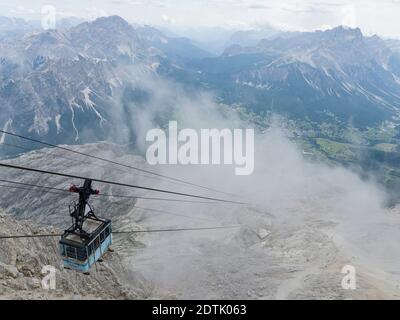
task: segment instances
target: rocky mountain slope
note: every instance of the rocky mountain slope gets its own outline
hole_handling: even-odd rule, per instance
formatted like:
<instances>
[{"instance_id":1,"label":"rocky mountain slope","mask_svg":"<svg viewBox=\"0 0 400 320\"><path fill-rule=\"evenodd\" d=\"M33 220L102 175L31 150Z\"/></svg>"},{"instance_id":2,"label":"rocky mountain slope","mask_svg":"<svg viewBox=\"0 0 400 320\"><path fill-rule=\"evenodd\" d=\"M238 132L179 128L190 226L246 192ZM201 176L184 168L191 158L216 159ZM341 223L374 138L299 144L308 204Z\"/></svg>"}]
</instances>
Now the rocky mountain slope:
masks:
<instances>
[{"instance_id":1,"label":"rocky mountain slope","mask_svg":"<svg viewBox=\"0 0 400 320\"><path fill-rule=\"evenodd\" d=\"M256 46L246 47L234 45L227 49L221 57L199 61L195 66L202 74L200 82L206 82L208 87L216 88L228 104L237 103L257 113L274 112L286 115L292 118L309 119L319 123L326 122L330 123L351 121L355 125L361 127L370 126L385 120L397 121L400 104L400 60L384 41L377 36L365 37L359 29L337 27L332 30L289 34L259 41Z\"/></svg>"},{"instance_id":2,"label":"rocky mountain slope","mask_svg":"<svg viewBox=\"0 0 400 320\"><path fill-rule=\"evenodd\" d=\"M278 36L283 33L269 25L265 25L259 28L247 30L240 30L233 33L230 37L225 46L228 48L233 45L238 45L244 47L248 47L257 45L261 40Z\"/></svg>"},{"instance_id":3,"label":"rocky mountain slope","mask_svg":"<svg viewBox=\"0 0 400 320\"><path fill-rule=\"evenodd\" d=\"M85 275L69 270L63 270L58 252L58 237L50 238L8 239L1 239L0 252L0 299L125 299L143 299L149 297L152 289L144 279L126 269L121 262L121 259L117 253L107 253L103 262L96 265L91 271L90 275ZM0 209L0 235L23 235L60 233L60 229L49 227L44 228L36 226L32 221L17 221ZM47 289L41 285L43 279L49 272L42 269L45 266L53 266L55 270L55 288Z\"/></svg>"},{"instance_id":4,"label":"rocky mountain slope","mask_svg":"<svg viewBox=\"0 0 400 320\"><path fill-rule=\"evenodd\" d=\"M1 103L0 128L32 136L39 136L56 143L86 143L112 138L115 142L123 136L132 138L138 111L147 108L151 99L164 106L172 102L158 101L154 87L161 91L165 79L176 81L193 92L210 91L214 92L216 99L230 105L238 106L263 117L273 113L317 123L352 125L362 128L378 125L385 121L397 123L400 104L400 60L394 45L375 36L366 38L359 29L339 27L327 31L284 33L262 40L256 45L245 47L235 44L226 50L221 56L215 57L196 47L189 39L168 37L158 30L148 26L134 27L118 16L111 16L71 27L25 34L11 37L0 43L0 99Z\"/></svg>"},{"instance_id":5,"label":"rocky mountain slope","mask_svg":"<svg viewBox=\"0 0 400 320\"><path fill-rule=\"evenodd\" d=\"M188 62L201 59L208 57L213 57L215 55L204 50L195 45L191 39L183 37L170 37L166 35L157 29L147 25L135 28L140 38L153 46L158 49L166 56L170 59L174 60L177 64L181 64L183 62Z\"/></svg>"},{"instance_id":6,"label":"rocky mountain slope","mask_svg":"<svg viewBox=\"0 0 400 320\"><path fill-rule=\"evenodd\" d=\"M84 23L69 29L59 29L30 34L4 42L0 46L0 98L2 102L2 113L0 121L0 127L11 129L31 135L47 136L54 141L63 142L86 141L83 132L91 132L89 140L103 139L113 125L112 121L113 103L119 103L116 93L126 79L132 79L144 72L153 72L152 66L157 60L158 49L150 47L141 41L132 26L119 17L102 18L90 23ZM127 73L123 68L135 67Z\"/></svg>"},{"instance_id":7,"label":"rocky mountain slope","mask_svg":"<svg viewBox=\"0 0 400 320\"><path fill-rule=\"evenodd\" d=\"M278 156L280 160L278 167L268 157L265 161L270 169L266 171L268 178L250 188L255 196L260 190L262 197L258 206L241 206L169 202L147 199L92 199L99 216L112 218L114 230L135 230L225 225L240 225L234 229L211 231L130 234L116 236L113 247L121 260L111 254L88 279L74 274L73 278L59 269L60 277L69 281L53 294L36 289L39 266L50 263L58 266L56 241L51 239L33 240L7 240L0 250L3 283L6 298L77 298L81 297L120 298L144 298L148 297L230 299L324 299L397 298L396 285L399 280L395 268L398 259L393 253L399 220L397 211L389 212L377 206L375 200L376 190L343 171L308 173L307 167L303 167L307 187L302 186L303 178L285 188L277 187L274 174L287 186L286 179L293 180L296 165L288 166L284 171L279 167L285 157ZM0 203L17 222L3 214L0 234L12 234L59 231L69 226L67 204L75 198L37 188L19 189L3 181ZM44 149L34 151L6 161L15 164L144 185L173 188L170 184L162 183L107 165L80 160L61 150ZM80 151L148 168L140 157L124 154L123 148L101 143L73 147ZM0 178L67 189L70 184L78 182L4 169ZM341 287L343 265L355 265L357 272L357 290L346 290ZM139 194L143 196L161 196L131 190L95 185L105 194ZM132 277L120 280L125 274L121 268L133 273ZM132 291L121 289L119 283L129 284ZM98 282L106 280L108 284L100 291ZM187 191L187 187L173 185L174 190ZM220 180L217 175L211 175L210 179ZM84 286L75 287L81 280ZM20 221L29 218L29 222Z\"/></svg>"},{"instance_id":8,"label":"rocky mountain slope","mask_svg":"<svg viewBox=\"0 0 400 320\"><path fill-rule=\"evenodd\" d=\"M98 141L111 137L115 138L132 129L133 125L121 123L134 116L134 108L152 92L142 92L138 86L147 77L153 76L157 78L157 70L164 61L169 61L168 68L178 68L187 60L203 58L211 55L192 44L188 39L167 37L157 30L147 26L135 28L117 15L89 22L85 22L72 27L28 33L21 36L15 36L0 43L0 99L1 103L0 128L17 131L32 136L40 136L57 143L81 143Z\"/></svg>"}]
</instances>

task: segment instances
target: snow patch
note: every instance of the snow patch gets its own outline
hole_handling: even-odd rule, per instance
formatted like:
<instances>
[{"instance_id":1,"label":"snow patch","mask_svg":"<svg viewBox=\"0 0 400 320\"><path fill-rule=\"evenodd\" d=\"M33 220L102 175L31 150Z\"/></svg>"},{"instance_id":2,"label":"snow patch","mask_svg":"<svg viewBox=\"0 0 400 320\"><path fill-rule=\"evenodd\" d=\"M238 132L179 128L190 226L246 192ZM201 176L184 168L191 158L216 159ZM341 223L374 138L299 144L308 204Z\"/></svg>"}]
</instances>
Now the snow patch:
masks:
<instances>
[{"instance_id":1,"label":"snow patch","mask_svg":"<svg viewBox=\"0 0 400 320\"><path fill-rule=\"evenodd\" d=\"M95 103L90 99L90 94L93 93L88 86L85 89L81 91L83 93L84 97L84 102L88 108L95 112L95 113L100 120L100 126L103 127L103 123L106 122L106 121L100 113L95 107Z\"/></svg>"},{"instance_id":2,"label":"snow patch","mask_svg":"<svg viewBox=\"0 0 400 320\"><path fill-rule=\"evenodd\" d=\"M322 91L319 86L309 79L307 77L301 69L300 68L300 72L303 78L308 85L312 88L318 91Z\"/></svg>"},{"instance_id":3,"label":"snow patch","mask_svg":"<svg viewBox=\"0 0 400 320\"><path fill-rule=\"evenodd\" d=\"M61 129L62 129L61 126L60 122L61 118L61 115L59 114L55 116L55 121L57 130L57 134L60 133Z\"/></svg>"},{"instance_id":4,"label":"snow patch","mask_svg":"<svg viewBox=\"0 0 400 320\"><path fill-rule=\"evenodd\" d=\"M9 131L11 128L12 124L12 120L11 118L4 124L6 125L4 125L2 130L5 131ZM6 134L3 133L1 137L0 138L0 144L3 144L4 143Z\"/></svg>"},{"instance_id":5,"label":"snow patch","mask_svg":"<svg viewBox=\"0 0 400 320\"><path fill-rule=\"evenodd\" d=\"M52 118L50 117L46 117L36 114L35 115L33 123L33 128L30 128L30 131L34 130L33 131L39 134L47 134L49 130L49 126L48 123L52 121Z\"/></svg>"},{"instance_id":6,"label":"snow patch","mask_svg":"<svg viewBox=\"0 0 400 320\"><path fill-rule=\"evenodd\" d=\"M84 101L86 105L90 108L91 108L95 105L94 102L91 101L90 96L91 91L89 87L86 87L85 89L81 91L83 93L84 97Z\"/></svg>"},{"instance_id":7,"label":"snow patch","mask_svg":"<svg viewBox=\"0 0 400 320\"><path fill-rule=\"evenodd\" d=\"M74 110L72 106L73 105L70 105L70 109L72 113L72 118L71 118L73 129L74 127L75 133L76 131L75 141L78 141L79 139L79 133L75 125L74 118L75 120L75 115Z\"/></svg>"}]
</instances>

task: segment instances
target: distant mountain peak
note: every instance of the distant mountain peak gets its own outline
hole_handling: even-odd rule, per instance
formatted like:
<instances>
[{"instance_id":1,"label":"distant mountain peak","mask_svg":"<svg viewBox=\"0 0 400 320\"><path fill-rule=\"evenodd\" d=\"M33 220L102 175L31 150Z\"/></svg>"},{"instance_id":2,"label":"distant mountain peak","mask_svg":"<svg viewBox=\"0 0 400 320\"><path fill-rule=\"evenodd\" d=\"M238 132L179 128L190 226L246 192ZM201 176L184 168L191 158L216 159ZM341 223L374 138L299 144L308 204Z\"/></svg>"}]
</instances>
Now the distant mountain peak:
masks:
<instances>
[{"instance_id":1,"label":"distant mountain peak","mask_svg":"<svg viewBox=\"0 0 400 320\"><path fill-rule=\"evenodd\" d=\"M346 26L341 25L326 31L324 32L330 32L328 31L334 32L338 34L342 34L349 35L349 34L362 37L363 35L360 28L354 28Z\"/></svg>"},{"instance_id":2,"label":"distant mountain peak","mask_svg":"<svg viewBox=\"0 0 400 320\"><path fill-rule=\"evenodd\" d=\"M331 30L332 31L346 32L361 33L362 35L361 29L358 27L353 27L342 25L338 25L338 26L331 28L333 29L328 29L327 31Z\"/></svg>"},{"instance_id":3,"label":"distant mountain peak","mask_svg":"<svg viewBox=\"0 0 400 320\"><path fill-rule=\"evenodd\" d=\"M131 27L129 23L121 17L117 15L111 15L113 16L101 17L100 17L90 23L93 25L98 26L108 26L106 27L112 26L124 28L129 27Z\"/></svg>"},{"instance_id":4,"label":"distant mountain peak","mask_svg":"<svg viewBox=\"0 0 400 320\"><path fill-rule=\"evenodd\" d=\"M82 23L71 29L80 32L87 30L92 32L121 33L128 33L132 31L133 27L125 20L119 16L113 15L114 16L100 17L93 21L87 22Z\"/></svg>"},{"instance_id":5,"label":"distant mountain peak","mask_svg":"<svg viewBox=\"0 0 400 320\"><path fill-rule=\"evenodd\" d=\"M332 29L324 31L325 34L331 34L337 37L343 38L347 40L360 39L364 37L360 29L361 28L353 28L341 25Z\"/></svg>"}]
</instances>

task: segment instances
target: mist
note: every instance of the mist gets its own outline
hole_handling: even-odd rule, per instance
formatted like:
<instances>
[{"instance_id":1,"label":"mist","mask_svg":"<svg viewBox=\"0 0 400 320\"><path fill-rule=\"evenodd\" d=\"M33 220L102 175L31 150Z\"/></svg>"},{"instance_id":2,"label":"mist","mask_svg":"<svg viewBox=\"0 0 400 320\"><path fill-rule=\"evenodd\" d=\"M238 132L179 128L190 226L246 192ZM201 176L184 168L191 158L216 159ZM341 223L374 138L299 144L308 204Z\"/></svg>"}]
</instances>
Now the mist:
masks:
<instances>
[{"instance_id":1,"label":"mist","mask_svg":"<svg viewBox=\"0 0 400 320\"><path fill-rule=\"evenodd\" d=\"M273 238L274 234L291 239L294 234L300 236L294 241L309 255L311 251L317 256L307 262L313 270L320 264L324 266L332 262L322 260L338 250L343 263L353 263L360 269L376 267L393 281L390 271L399 265L399 260L394 258L396 249L389 241L390 237L377 237L378 232L386 233L398 215L385 209L386 193L373 181L365 181L348 169L305 159L300 148L288 138L289 134L276 117L271 122L271 126L264 131L245 119L228 106L217 103L211 92L192 92L170 81L149 75L132 84L131 92L140 92L143 99L138 102L128 102L125 95L121 104L132 111L126 125L135 138L135 145L143 156L148 145L145 140L147 130L166 126L169 121L178 121L179 129L188 128L199 130L203 128L256 128L254 172L248 176L236 176L232 165L152 165L148 169L236 195L231 196L175 183L159 182L157 186L180 191L247 202L251 205L169 203L162 206L163 210L178 213L175 217L153 213L140 214L141 226L150 228L226 225L241 225L238 229L229 230L149 235L139 236L145 248L128 255L129 265L168 292L173 292L182 298L217 297L246 297L246 287L255 281L261 281L259 274L268 263L278 267L272 259L269 246L281 238ZM335 249L325 253L324 244L305 236L304 232L319 235ZM264 279L282 295L288 294L277 284ZM219 281L221 286L214 297L211 283ZM381 253L386 250L391 250L390 259L383 259ZM287 248L283 245L282 251L278 255L284 265L288 263L281 255ZM134 208L129 215L133 218L141 211ZM158 203L150 204L146 202L146 207L160 208ZM340 274L340 263L335 268L336 274ZM126 114L115 114L115 116L126 119ZM140 207L143 201L139 200L136 205ZM118 138L124 140L129 140L128 136ZM259 234L267 234L266 239Z\"/></svg>"}]
</instances>

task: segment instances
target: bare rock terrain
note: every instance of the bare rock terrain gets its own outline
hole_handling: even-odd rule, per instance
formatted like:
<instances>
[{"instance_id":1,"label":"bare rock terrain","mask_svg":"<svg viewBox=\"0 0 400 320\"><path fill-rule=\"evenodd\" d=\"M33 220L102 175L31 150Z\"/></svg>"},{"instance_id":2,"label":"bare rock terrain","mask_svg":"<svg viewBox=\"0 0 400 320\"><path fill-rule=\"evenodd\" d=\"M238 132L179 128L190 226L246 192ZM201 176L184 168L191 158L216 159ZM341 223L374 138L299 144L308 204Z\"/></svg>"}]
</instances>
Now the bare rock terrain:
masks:
<instances>
[{"instance_id":1,"label":"bare rock terrain","mask_svg":"<svg viewBox=\"0 0 400 320\"><path fill-rule=\"evenodd\" d=\"M269 185L261 206L239 206L223 204L188 203L126 198L94 198L93 202L99 216L113 219L113 230L136 230L231 225L237 225L237 228L210 231L118 234L114 238L114 253L107 254L103 263L98 263L88 276L62 269L58 255L57 238L43 238L0 240L0 298L5 299L138 299L156 298L209 299L399 299L399 280L397 246L400 236L397 227L400 223L399 207L389 210L380 207L374 199L375 189L369 189L355 178L335 173L318 173L297 180L297 185L281 196ZM47 233L59 233L69 226L68 205L75 197L36 188L16 189L7 184L0 194L0 204L4 209L1 214L0 235ZM92 162L84 158L80 161L61 150L42 149L6 161L20 165L117 181L187 191L187 187L159 182L108 164ZM81 151L149 169L141 157L127 154L119 147L104 143L71 147ZM5 179L66 189L70 184L79 182L4 169L0 179ZM41 284L43 265L56 266L57 284L56 290L43 290ZM357 290L347 290L342 287L342 269L346 264L356 267ZM161 197L152 193L100 185L101 193ZM313 186L313 179L318 179L317 187ZM304 179L308 187L301 187Z\"/></svg>"},{"instance_id":2,"label":"bare rock terrain","mask_svg":"<svg viewBox=\"0 0 400 320\"><path fill-rule=\"evenodd\" d=\"M0 252L0 299L143 299L151 296L152 290L141 276L135 275L124 267L118 254L109 252L105 255L104 262L96 264L88 276L71 270L63 270L58 252L58 237L48 238L8 239L1 239ZM18 221L5 214L4 211L0 211L0 235L59 234L61 230L51 227L43 228L35 226L31 221ZM49 272L42 272L44 266L55 266L55 289L42 287L42 281Z\"/></svg>"}]
</instances>

